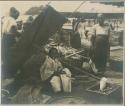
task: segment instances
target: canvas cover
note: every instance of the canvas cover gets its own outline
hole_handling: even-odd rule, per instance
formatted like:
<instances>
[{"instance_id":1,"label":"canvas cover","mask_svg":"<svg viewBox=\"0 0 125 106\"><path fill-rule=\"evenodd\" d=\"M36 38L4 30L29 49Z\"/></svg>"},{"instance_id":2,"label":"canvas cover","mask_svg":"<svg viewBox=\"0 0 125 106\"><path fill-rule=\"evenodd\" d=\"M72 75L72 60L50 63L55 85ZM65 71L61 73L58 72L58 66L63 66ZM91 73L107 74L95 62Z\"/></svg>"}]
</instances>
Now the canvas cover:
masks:
<instances>
[{"instance_id":1,"label":"canvas cover","mask_svg":"<svg viewBox=\"0 0 125 106\"><path fill-rule=\"evenodd\" d=\"M10 65L12 69L13 66L13 69L17 69L21 67L25 62L28 58L38 51L39 51L42 46L45 45L50 36L51 36L57 32L57 30L59 30L66 21L66 18L58 12L52 8L53 7L46 5L48 6L44 7L38 17L37 17L29 28L29 29L24 32L21 38L17 44L13 47L11 57L12 57L10 61Z\"/></svg>"}]
</instances>

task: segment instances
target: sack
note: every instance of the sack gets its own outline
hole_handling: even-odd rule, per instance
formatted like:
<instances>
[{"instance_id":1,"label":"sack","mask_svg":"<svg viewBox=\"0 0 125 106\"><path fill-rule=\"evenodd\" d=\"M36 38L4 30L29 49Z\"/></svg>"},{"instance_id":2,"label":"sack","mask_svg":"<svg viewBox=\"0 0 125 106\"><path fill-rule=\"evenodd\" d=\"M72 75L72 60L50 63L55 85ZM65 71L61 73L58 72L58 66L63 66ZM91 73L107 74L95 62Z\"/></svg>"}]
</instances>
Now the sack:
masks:
<instances>
[{"instance_id":1,"label":"sack","mask_svg":"<svg viewBox=\"0 0 125 106\"><path fill-rule=\"evenodd\" d=\"M71 78L66 75L67 74L63 74L61 75L60 75L62 83L63 91L69 93L71 92Z\"/></svg>"},{"instance_id":2,"label":"sack","mask_svg":"<svg viewBox=\"0 0 125 106\"><path fill-rule=\"evenodd\" d=\"M61 91L61 83L62 85L63 91L68 93L71 92L71 73L69 69L65 68L61 71L65 72L65 74L61 74L59 78L59 76L54 76L51 80L50 82L54 91L54 92L58 92Z\"/></svg>"},{"instance_id":3,"label":"sack","mask_svg":"<svg viewBox=\"0 0 125 106\"><path fill-rule=\"evenodd\" d=\"M62 74L60 75L62 83L63 91L68 93L71 92L71 73L69 69L65 68L61 71L64 71L65 73L66 74Z\"/></svg>"},{"instance_id":4,"label":"sack","mask_svg":"<svg viewBox=\"0 0 125 106\"><path fill-rule=\"evenodd\" d=\"M52 77L52 79L50 81L51 84L54 92L60 92L61 90L61 82L60 77L56 76Z\"/></svg>"}]
</instances>

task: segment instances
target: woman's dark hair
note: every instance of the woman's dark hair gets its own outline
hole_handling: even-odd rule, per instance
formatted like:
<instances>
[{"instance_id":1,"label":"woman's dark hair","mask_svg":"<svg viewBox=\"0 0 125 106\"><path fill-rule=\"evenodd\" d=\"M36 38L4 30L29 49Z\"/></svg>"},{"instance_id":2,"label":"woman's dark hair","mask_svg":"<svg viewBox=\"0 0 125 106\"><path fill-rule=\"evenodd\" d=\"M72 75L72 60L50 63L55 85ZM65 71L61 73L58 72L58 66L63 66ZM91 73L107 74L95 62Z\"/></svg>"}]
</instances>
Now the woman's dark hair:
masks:
<instances>
[{"instance_id":1,"label":"woman's dark hair","mask_svg":"<svg viewBox=\"0 0 125 106\"><path fill-rule=\"evenodd\" d=\"M49 51L48 56L52 57L50 58L57 57L58 57L58 50L55 48L51 48Z\"/></svg>"}]
</instances>

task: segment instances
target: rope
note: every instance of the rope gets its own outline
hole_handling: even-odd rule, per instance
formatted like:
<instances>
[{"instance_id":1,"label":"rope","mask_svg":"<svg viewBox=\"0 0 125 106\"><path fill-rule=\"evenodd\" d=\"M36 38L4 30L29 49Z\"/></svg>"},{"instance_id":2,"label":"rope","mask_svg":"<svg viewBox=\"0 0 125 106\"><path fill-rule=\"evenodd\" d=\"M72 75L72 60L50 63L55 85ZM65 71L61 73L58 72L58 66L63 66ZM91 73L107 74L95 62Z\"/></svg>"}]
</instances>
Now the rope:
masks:
<instances>
[{"instance_id":1,"label":"rope","mask_svg":"<svg viewBox=\"0 0 125 106\"><path fill-rule=\"evenodd\" d=\"M71 15L69 15L70 18L73 14L73 12L74 13L87 1L83 1L72 13Z\"/></svg>"},{"instance_id":2,"label":"rope","mask_svg":"<svg viewBox=\"0 0 125 106\"><path fill-rule=\"evenodd\" d=\"M77 11L86 1L83 1L73 12L73 13Z\"/></svg>"},{"instance_id":3,"label":"rope","mask_svg":"<svg viewBox=\"0 0 125 106\"><path fill-rule=\"evenodd\" d=\"M72 13L70 16L69 14L69 17L72 16L73 12L74 13L87 1L83 1ZM50 5L52 1L51 1L46 4L49 5Z\"/></svg>"}]
</instances>

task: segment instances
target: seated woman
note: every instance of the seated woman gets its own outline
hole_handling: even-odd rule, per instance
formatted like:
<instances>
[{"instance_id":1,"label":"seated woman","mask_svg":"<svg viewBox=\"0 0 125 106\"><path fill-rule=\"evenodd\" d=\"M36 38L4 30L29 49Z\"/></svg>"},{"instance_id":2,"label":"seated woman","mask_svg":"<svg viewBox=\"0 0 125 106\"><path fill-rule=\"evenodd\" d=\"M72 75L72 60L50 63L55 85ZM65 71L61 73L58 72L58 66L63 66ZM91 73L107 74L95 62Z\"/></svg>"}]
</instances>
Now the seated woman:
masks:
<instances>
[{"instance_id":1,"label":"seated woman","mask_svg":"<svg viewBox=\"0 0 125 106\"><path fill-rule=\"evenodd\" d=\"M68 83L64 81L64 78L68 80L70 80L71 76L71 72L66 68L63 68L62 64L61 63L58 59L59 55L58 50L55 48L51 48L49 51L48 56L46 56L46 59L44 63L41 67L40 70L41 78L45 85L46 87L46 85L48 86L52 85L50 86L52 87L54 92L58 92L62 91L61 86L63 87L63 91L66 92L70 92L72 91L68 89L69 90L64 89L67 88L63 86L64 82L67 86L68 84ZM70 84L71 86L71 81ZM69 88L71 89L71 87Z\"/></svg>"}]
</instances>

